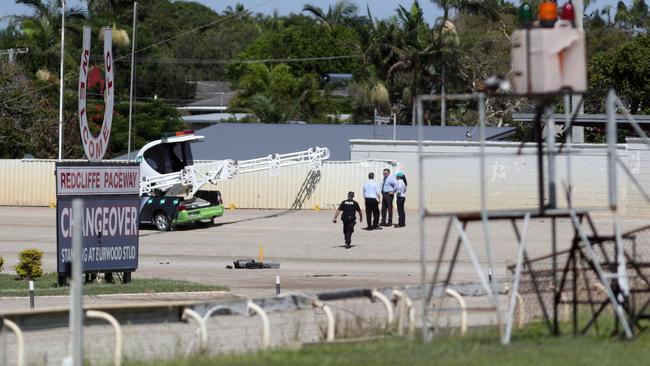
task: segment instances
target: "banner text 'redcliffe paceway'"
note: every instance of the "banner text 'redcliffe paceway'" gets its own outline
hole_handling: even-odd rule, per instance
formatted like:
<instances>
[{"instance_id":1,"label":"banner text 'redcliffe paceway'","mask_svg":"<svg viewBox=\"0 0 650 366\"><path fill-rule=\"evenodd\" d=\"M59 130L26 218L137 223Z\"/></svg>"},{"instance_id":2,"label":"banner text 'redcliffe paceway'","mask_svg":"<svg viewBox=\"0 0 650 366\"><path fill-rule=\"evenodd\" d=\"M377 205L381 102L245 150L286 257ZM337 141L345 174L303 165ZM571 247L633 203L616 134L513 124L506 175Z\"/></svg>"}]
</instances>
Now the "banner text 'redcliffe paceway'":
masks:
<instances>
[{"instance_id":1,"label":"banner text 'redcliffe paceway'","mask_svg":"<svg viewBox=\"0 0 650 366\"><path fill-rule=\"evenodd\" d=\"M59 167L56 172L57 190L58 195L73 195L118 194L139 194L139 168L135 168L130 166L102 166L94 165L92 166L75 166Z\"/></svg>"}]
</instances>

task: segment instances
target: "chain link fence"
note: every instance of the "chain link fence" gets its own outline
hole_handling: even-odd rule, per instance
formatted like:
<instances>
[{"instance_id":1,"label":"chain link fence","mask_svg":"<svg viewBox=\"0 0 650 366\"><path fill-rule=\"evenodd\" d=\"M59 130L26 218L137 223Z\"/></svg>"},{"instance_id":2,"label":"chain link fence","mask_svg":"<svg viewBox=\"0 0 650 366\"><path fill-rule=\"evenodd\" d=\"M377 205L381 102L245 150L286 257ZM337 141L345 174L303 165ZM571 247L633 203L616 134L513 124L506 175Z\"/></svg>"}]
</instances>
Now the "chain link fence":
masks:
<instances>
[{"instance_id":1,"label":"chain link fence","mask_svg":"<svg viewBox=\"0 0 650 366\"><path fill-rule=\"evenodd\" d=\"M521 276L518 300L519 317L526 323L535 321L544 320L544 311L549 319L553 318L554 296L560 296L557 311L559 321L568 321L571 317L574 300L580 311L587 311L593 315L600 311L611 312L606 289L601 282L589 257L587 247L581 243L578 250L566 250L557 252L554 263L552 254L525 261ZM629 304L631 312L638 315L645 312L646 304L650 297L650 226L627 232L622 235L625 255L626 271L631 293ZM589 236L596 259L600 264L604 272L617 273L616 245L613 237ZM618 283L613 280L610 284L616 293ZM515 265L508 267L510 275L514 275ZM562 289L558 292L554 289Z\"/></svg>"}]
</instances>

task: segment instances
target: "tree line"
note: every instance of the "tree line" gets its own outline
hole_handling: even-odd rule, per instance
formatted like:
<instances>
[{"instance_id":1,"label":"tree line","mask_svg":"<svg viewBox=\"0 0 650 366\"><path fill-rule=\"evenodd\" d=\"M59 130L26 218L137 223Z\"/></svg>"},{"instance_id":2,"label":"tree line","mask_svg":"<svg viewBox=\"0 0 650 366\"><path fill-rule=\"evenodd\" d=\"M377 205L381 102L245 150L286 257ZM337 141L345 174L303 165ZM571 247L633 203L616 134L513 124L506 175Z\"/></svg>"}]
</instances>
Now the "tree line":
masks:
<instances>
[{"instance_id":1,"label":"tree line","mask_svg":"<svg viewBox=\"0 0 650 366\"><path fill-rule=\"evenodd\" d=\"M397 114L399 123L411 124L414 96L423 93L461 93L481 91L490 75L508 75L510 67L510 35L518 26L516 5L503 0L433 0L443 14L429 25L418 0L397 7L388 19L378 19L369 8L361 9L351 1L343 0L325 9L306 3L300 13L285 15L256 13L240 4L219 13L197 2L161 0L140 0L138 7L135 125L135 148L160 136L161 132L183 128L176 106L187 104L195 98L197 80L229 80L238 93L229 106L232 111L248 113L253 121L276 123L298 120L314 123L340 123L339 115L350 114L354 123L371 123L374 114ZM0 49L29 48L29 53L17 55L13 66L0 59L0 157L21 157L27 153L44 158L57 156L58 101L61 0L14 0L32 8L32 15L6 17L9 26L0 31ZM628 5L620 1L616 7L585 3L584 23L587 37L589 91L585 99L585 113L604 113L604 96L608 88L614 87L634 114L650 112L650 18L645 0L634 0ZM65 158L81 158L76 111L76 89L82 30L85 25L93 26L92 55L100 55L102 46L97 37L101 27L112 27L116 73L116 106L109 154L113 157L126 152L133 0L87 0L82 8L66 8L65 71ZM531 109L527 100L487 100L488 124L501 126L512 125L511 114ZM447 114L448 124L476 124L475 106L468 103L449 103ZM103 113L100 89L89 90L91 114L99 127ZM322 77L328 73L352 73L352 79L343 83L326 83ZM439 121L439 108L431 106L425 117L430 124ZM92 63L101 66L101 57L91 57Z\"/></svg>"}]
</instances>

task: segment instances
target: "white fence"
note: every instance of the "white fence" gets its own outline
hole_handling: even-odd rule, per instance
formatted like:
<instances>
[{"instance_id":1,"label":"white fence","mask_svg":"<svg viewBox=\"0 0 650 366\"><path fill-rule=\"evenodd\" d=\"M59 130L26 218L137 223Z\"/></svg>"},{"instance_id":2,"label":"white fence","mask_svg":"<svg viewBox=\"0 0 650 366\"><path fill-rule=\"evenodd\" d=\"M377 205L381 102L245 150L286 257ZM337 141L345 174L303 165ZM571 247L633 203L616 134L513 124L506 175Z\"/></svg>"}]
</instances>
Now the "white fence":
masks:
<instances>
[{"instance_id":1,"label":"white fence","mask_svg":"<svg viewBox=\"0 0 650 366\"><path fill-rule=\"evenodd\" d=\"M373 171L379 176L382 169L395 167L395 163L390 161L363 161L324 162L320 171L312 172L309 164L285 167L275 171L265 171L243 174L230 180L205 187L209 190L220 190L224 198L224 204L228 207L232 205L238 208L280 209L299 208L310 209L317 208L335 208L347 195L348 191L355 191L357 197L361 197L362 188L367 178L368 172ZM55 204L55 160L0 160L0 205L11 206L49 206Z\"/></svg>"},{"instance_id":2,"label":"white fence","mask_svg":"<svg viewBox=\"0 0 650 366\"><path fill-rule=\"evenodd\" d=\"M427 158L424 163L425 205L429 210L442 212L465 211L475 211L480 209L479 144L475 142L434 142L428 141L423 143L423 151ZM508 142L488 142L486 148L486 180L488 195L488 208L493 209L512 209L537 207L538 202L537 167L534 144L527 144L520 150L520 143ZM606 144L581 144L574 147L570 158L574 203L576 207L607 207L607 177ZM351 159L386 159L397 160L408 179L407 208L417 208L418 193L417 166L417 141L391 141L351 140ZM618 145L618 153L642 186L650 190L650 150L638 140L628 140L628 143ZM617 173L618 181L619 206L622 212L633 214L650 214L650 206L620 168ZM560 207L566 207L567 155L561 155L556 158L557 192L557 202ZM545 171L549 168L545 161L544 167Z\"/></svg>"},{"instance_id":3,"label":"white fence","mask_svg":"<svg viewBox=\"0 0 650 366\"><path fill-rule=\"evenodd\" d=\"M373 171L381 183L381 170L387 167L394 171L402 170L408 177L407 208L416 209L418 200L417 163L417 141L371 140L351 140L351 157L355 161L325 162L320 172L312 173L309 165L285 167L277 171L265 171L241 175L207 189L217 189L222 192L226 206L243 208L278 209L298 208L311 209L318 207L328 209L334 208L345 198L348 191L354 191L361 202L361 190L369 172ZM478 210L480 206L478 144L474 142L429 142L424 142L424 151L429 157L425 163L425 201L427 208L437 211L467 211ZM529 208L537 206L537 165L534 146L527 143L517 156L520 144L510 142L488 142L486 150L488 154L487 163L488 206L493 209ZM30 160L0 160L0 205L47 206L55 203L54 161ZM606 145L582 144L573 147L571 159L574 202L577 207L607 207ZM618 145L618 153L641 185L650 189L650 149L638 140L630 140L625 144ZM623 213L646 215L650 213L650 206L623 172L618 170L619 205ZM566 205L565 195L567 155L559 155L557 159L557 191L558 203L561 207Z\"/></svg>"}]
</instances>

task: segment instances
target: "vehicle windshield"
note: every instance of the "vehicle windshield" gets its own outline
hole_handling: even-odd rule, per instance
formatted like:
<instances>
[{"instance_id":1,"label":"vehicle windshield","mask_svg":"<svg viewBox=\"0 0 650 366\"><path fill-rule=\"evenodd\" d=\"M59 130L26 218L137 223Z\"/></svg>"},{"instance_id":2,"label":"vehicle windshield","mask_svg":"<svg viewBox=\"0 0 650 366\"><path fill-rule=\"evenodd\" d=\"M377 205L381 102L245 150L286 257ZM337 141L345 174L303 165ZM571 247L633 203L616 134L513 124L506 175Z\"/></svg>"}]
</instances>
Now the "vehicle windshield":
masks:
<instances>
[{"instance_id":1,"label":"vehicle windshield","mask_svg":"<svg viewBox=\"0 0 650 366\"><path fill-rule=\"evenodd\" d=\"M189 142L181 142L179 143L163 143L153 147L144 152L143 156L148 165L150 166L159 173L164 174L173 173L182 170L185 166L193 164L193 159Z\"/></svg>"}]
</instances>

